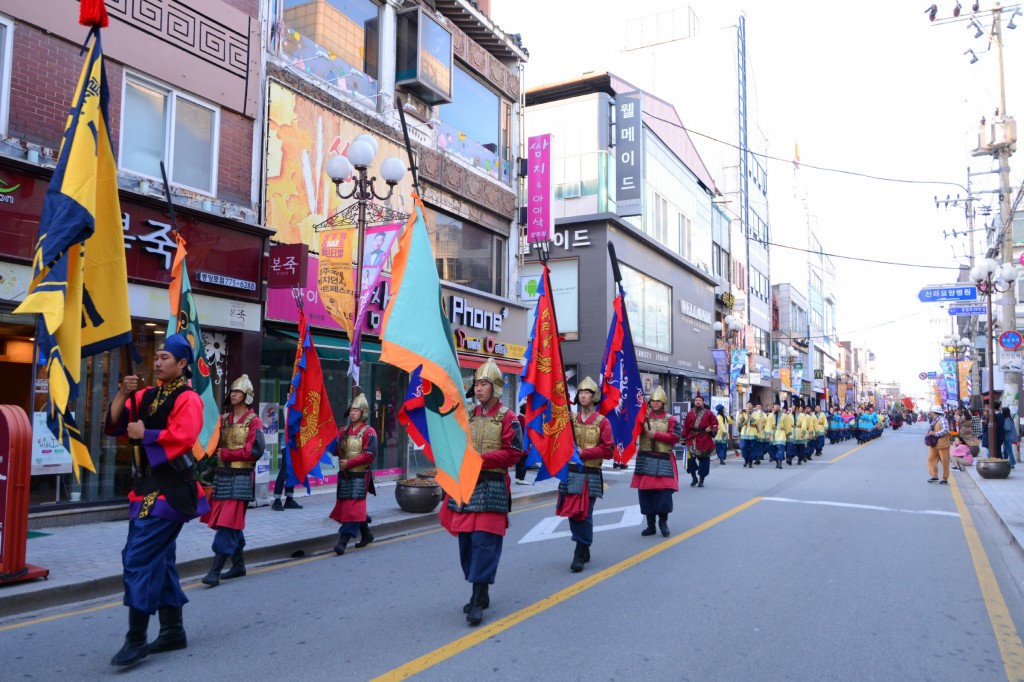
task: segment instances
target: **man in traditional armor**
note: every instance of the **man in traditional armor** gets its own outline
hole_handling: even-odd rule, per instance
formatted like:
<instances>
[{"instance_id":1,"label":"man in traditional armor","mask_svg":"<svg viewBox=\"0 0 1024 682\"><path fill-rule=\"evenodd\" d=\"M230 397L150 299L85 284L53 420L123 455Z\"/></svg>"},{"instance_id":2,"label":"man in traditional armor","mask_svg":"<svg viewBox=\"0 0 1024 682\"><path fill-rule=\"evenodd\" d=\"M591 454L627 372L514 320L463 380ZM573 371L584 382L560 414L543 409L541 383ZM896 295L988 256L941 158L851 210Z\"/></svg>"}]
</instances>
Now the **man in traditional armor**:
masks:
<instances>
[{"instance_id":1,"label":"man in traditional armor","mask_svg":"<svg viewBox=\"0 0 1024 682\"><path fill-rule=\"evenodd\" d=\"M648 415L639 439L637 459L630 488L637 488L641 512L646 517L647 525L641 534L645 536L655 535L655 517L657 517L662 535L668 538L670 531L666 521L673 508L672 494L679 490L677 465L672 448L680 440L681 428L677 419L665 411L667 396L663 388L658 386L650 396Z\"/></svg>"},{"instance_id":2,"label":"man in traditional armor","mask_svg":"<svg viewBox=\"0 0 1024 682\"><path fill-rule=\"evenodd\" d=\"M254 448L258 432L262 429L262 423L251 408L254 397L254 388L248 376L244 374L231 385L229 395L231 410L221 415L220 436L216 455L216 467L210 513L200 519L216 532L212 547L215 556L209 572L201 581L205 584L216 587L222 579L232 579L246 575L243 550L245 544L244 531L246 510L249 502L255 500L255 487L254 470L256 462L262 454ZM228 557L232 559L232 567L222 575L221 571Z\"/></svg>"},{"instance_id":3,"label":"man in traditional armor","mask_svg":"<svg viewBox=\"0 0 1024 682\"><path fill-rule=\"evenodd\" d=\"M362 540L356 545L362 547L372 542L373 537L369 530L366 503L367 492L376 495L370 466L378 449L378 438L376 432L366 421L369 415L369 406L365 395L360 393L353 401L349 409L349 424L339 430L335 447L339 462L339 469L336 504L329 517L341 524L339 531L339 540L334 549L337 555L343 555L349 541L362 532Z\"/></svg>"},{"instance_id":4,"label":"man in traditional armor","mask_svg":"<svg viewBox=\"0 0 1024 682\"><path fill-rule=\"evenodd\" d=\"M501 403L504 381L500 371L493 359L489 359L475 371L473 391L477 404L469 418L470 437L474 448L482 457L482 466L476 486L468 502L459 505L447 495L438 517L442 526L458 538L460 559L465 579L473 585L470 600L463 608L468 624L477 625L483 621L483 610L489 607L489 586L494 583L511 505L511 491L508 468L515 465L523 453L523 438L519 422L515 414Z\"/></svg>"},{"instance_id":5,"label":"man in traditional armor","mask_svg":"<svg viewBox=\"0 0 1024 682\"><path fill-rule=\"evenodd\" d=\"M160 385L139 390L139 377L124 376L110 406L105 426L106 433L112 436L127 435L133 446L134 470L129 501L129 533L122 555L125 592L124 603L129 609L129 629L123 646L111 660L112 665L123 667L138 663L149 654L184 648L188 645L182 619L182 606L189 601L181 589L175 562L176 539L185 523L209 511L209 505L195 476L192 450L201 432L203 421L202 398L189 386L187 370L193 359L193 348L182 334L175 334L167 337L156 354L153 372ZM147 633L150 616L159 611L160 631L157 639L147 646Z\"/></svg>"},{"instance_id":6,"label":"man in traditional armor","mask_svg":"<svg viewBox=\"0 0 1024 682\"><path fill-rule=\"evenodd\" d=\"M704 487L704 482L710 471L710 458L715 451L714 436L718 429L718 423L713 413L705 407L703 396L698 392L693 401L693 408L686 415L682 431L683 437L689 452L696 465L691 473L693 480L690 486Z\"/></svg>"},{"instance_id":7,"label":"man in traditional armor","mask_svg":"<svg viewBox=\"0 0 1024 682\"><path fill-rule=\"evenodd\" d=\"M578 386L576 396L578 411L570 417L582 465L571 462L568 466L567 480L559 485L560 494L556 507L557 515L568 517L572 540L576 543L570 570L579 573L590 559L590 549L593 539L593 510L596 498L603 497L603 479L601 471L603 460L612 458L614 453L614 440L609 421L596 412L595 405L599 391L596 383L589 375Z\"/></svg>"}]
</instances>

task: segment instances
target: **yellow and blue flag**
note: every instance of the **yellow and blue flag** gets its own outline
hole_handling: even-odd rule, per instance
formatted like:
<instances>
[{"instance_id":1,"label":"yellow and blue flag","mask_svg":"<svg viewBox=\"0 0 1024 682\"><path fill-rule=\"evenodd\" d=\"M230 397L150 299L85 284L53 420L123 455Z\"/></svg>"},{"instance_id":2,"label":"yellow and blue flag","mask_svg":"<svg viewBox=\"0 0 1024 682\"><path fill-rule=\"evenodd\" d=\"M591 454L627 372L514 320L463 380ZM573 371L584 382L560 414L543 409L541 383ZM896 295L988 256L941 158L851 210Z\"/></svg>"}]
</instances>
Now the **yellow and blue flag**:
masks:
<instances>
[{"instance_id":1,"label":"yellow and blue flag","mask_svg":"<svg viewBox=\"0 0 1024 682\"><path fill-rule=\"evenodd\" d=\"M109 136L108 93L99 29L92 29L93 40L74 95L54 173L46 193L33 260L33 277L26 299L14 312L37 314L38 363L47 366L48 386L47 424L60 443L71 453L73 469L77 479L81 468L96 471L71 412L78 395L82 358L130 343L131 333L127 277L116 167Z\"/></svg>"},{"instance_id":2,"label":"yellow and blue flag","mask_svg":"<svg viewBox=\"0 0 1024 682\"><path fill-rule=\"evenodd\" d=\"M414 424L409 433L414 442L425 449L437 467L436 479L448 495L458 503L468 502L476 485L482 462L470 439L468 417L463 397L464 391L451 327L443 309L441 287L433 252L422 215L424 208L419 196L413 192L414 210L401 236L392 271L392 296L383 319L381 337L382 348L381 361L400 368L414 376L408 391L418 399L402 408L399 418L405 425Z\"/></svg>"}]
</instances>

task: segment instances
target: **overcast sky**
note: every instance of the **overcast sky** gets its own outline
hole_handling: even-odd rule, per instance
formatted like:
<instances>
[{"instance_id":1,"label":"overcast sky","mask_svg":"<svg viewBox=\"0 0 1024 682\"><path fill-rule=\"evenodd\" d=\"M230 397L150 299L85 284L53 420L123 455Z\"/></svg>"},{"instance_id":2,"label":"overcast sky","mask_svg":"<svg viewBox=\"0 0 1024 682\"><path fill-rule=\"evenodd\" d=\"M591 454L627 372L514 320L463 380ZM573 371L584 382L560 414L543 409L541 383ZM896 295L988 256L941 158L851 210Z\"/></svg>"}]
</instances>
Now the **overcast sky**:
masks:
<instances>
[{"instance_id":1,"label":"overcast sky","mask_svg":"<svg viewBox=\"0 0 1024 682\"><path fill-rule=\"evenodd\" d=\"M628 26L633 40L638 18L692 6L704 34L734 23L741 10L746 19L757 122L768 141L769 154L792 159L794 141L799 143L810 210L825 251L871 259L950 266L948 271L876 265L835 258L838 275L838 330L841 338L868 343L876 353L877 378L902 380L915 394L924 387L915 381L917 372L938 369L940 337L950 329L947 312L916 300L922 285L955 281L956 265L966 263L967 238L944 238L943 232L966 229L963 209L936 209L933 197L966 193L951 184L914 184L882 181L809 169L811 165L891 178L966 184L968 165L974 173L995 168L993 159L969 157L980 117L993 115L999 96L996 52L963 21L950 21L955 2L939 2L939 22L929 23L923 0L749 0L745 2L686 3L663 0L492 0L492 18L508 33L521 33L531 58L526 68L527 88L580 75L587 71L611 71L627 80L642 81L634 54L625 53ZM1020 120L1024 63L1024 17L1017 17L1022 28L1004 33L1008 112ZM770 194L792 184L792 163L768 161ZM656 95L674 103L680 113L705 94L676 92L663 77ZM1024 164L1019 153L1011 158L1011 186L1020 187ZM997 189L997 175L980 175L973 178L977 189ZM997 194L984 194L983 200L998 216ZM963 51L973 48L980 60L972 66ZM965 0L961 20L970 13L970 2ZM990 14L982 14L981 24L991 26ZM992 9L994 1L981 2L981 10Z\"/></svg>"}]
</instances>

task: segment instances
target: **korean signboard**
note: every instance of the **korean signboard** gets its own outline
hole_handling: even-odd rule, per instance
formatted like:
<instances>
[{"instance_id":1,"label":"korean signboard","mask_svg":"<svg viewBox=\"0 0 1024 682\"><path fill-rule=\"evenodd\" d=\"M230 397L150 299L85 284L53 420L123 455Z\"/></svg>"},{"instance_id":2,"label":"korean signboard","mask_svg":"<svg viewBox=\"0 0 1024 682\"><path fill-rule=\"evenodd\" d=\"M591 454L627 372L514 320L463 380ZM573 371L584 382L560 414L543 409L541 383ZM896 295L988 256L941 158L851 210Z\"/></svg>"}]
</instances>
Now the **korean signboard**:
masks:
<instances>
[{"instance_id":1,"label":"korean signboard","mask_svg":"<svg viewBox=\"0 0 1024 682\"><path fill-rule=\"evenodd\" d=\"M552 241L552 227L551 208L553 201L551 178L551 133L528 137L528 168L527 243Z\"/></svg>"},{"instance_id":2,"label":"korean signboard","mask_svg":"<svg viewBox=\"0 0 1024 682\"><path fill-rule=\"evenodd\" d=\"M642 97L641 91L629 92L616 95L616 130L614 151L616 160L616 213L620 216L642 215L643 145Z\"/></svg>"},{"instance_id":3,"label":"korean signboard","mask_svg":"<svg viewBox=\"0 0 1024 682\"><path fill-rule=\"evenodd\" d=\"M269 288L290 288L303 286L306 280L308 260L308 246L304 244L277 244L270 247L267 280Z\"/></svg>"}]
</instances>

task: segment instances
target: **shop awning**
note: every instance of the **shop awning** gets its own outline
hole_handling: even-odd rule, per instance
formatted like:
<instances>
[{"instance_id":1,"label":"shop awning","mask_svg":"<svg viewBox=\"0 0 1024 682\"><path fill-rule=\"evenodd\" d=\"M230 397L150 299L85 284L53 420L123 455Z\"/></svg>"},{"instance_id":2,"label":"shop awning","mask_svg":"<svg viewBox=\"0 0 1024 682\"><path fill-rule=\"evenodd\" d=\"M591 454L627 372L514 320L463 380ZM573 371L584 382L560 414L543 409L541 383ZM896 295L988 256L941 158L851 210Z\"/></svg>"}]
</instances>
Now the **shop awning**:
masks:
<instances>
[{"instance_id":1,"label":"shop awning","mask_svg":"<svg viewBox=\"0 0 1024 682\"><path fill-rule=\"evenodd\" d=\"M501 371L505 373L509 373L517 375L521 374L524 364L520 361L516 361L495 357L493 358ZM463 354L459 354L459 363L462 368L475 369L481 366L489 358L486 356L479 356Z\"/></svg>"},{"instance_id":2,"label":"shop awning","mask_svg":"<svg viewBox=\"0 0 1024 682\"><path fill-rule=\"evenodd\" d=\"M313 342L316 347L318 355L322 360L335 361L347 361L350 356L350 343L348 339L313 333ZM378 362L381 354L381 343L363 340L361 348L361 362ZM290 330L270 329L270 333L297 341L299 332Z\"/></svg>"}]
</instances>

